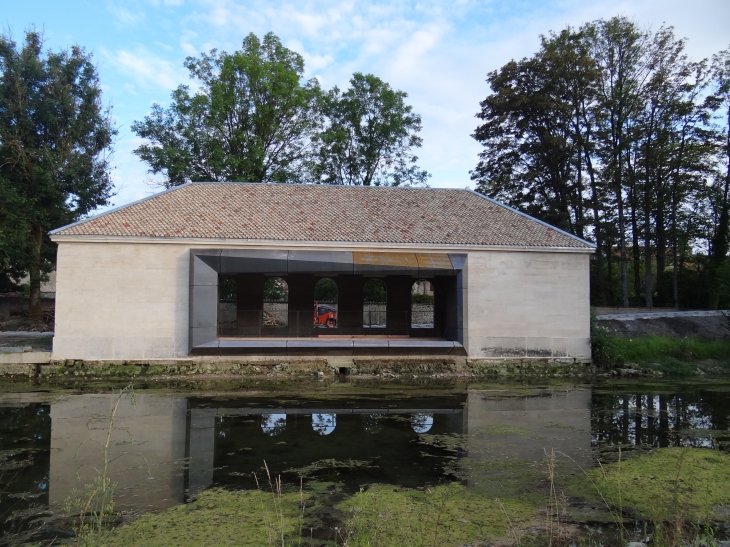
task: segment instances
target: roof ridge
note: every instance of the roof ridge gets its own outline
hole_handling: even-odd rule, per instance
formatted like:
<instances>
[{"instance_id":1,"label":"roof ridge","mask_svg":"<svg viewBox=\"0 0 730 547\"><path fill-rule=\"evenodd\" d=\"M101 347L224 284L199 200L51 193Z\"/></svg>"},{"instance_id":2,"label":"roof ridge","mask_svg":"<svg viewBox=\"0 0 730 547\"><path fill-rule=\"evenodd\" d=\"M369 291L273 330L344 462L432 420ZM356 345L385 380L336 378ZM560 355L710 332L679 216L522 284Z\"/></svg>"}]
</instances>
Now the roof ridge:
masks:
<instances>
[{"instance_id":1,"label":"roof ridge","mask_svg":"<svg viewBox=\"0 0 730 547\"><path fill-rule=\"evenodd\" d=\"M456 188L421 186L394 186L372 185L354 185L342 184L320 183L311 183L293 182L289 183L273 182L230 181L191 181L185 185L238 185L267 186L284 188L289 187L333 188L362 189L388 189L411 190L432 190L463 191L468 192L473 191L468 188Z\"/></svg>"}]
</instances>

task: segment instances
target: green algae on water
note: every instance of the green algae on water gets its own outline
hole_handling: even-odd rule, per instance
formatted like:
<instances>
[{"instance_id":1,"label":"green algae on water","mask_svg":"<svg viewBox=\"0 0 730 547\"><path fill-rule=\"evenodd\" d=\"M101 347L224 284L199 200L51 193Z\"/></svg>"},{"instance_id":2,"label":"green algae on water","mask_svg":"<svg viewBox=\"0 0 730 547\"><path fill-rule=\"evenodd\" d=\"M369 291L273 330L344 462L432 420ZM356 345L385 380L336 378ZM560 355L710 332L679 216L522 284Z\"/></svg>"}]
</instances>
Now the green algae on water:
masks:
<instances>
[{"instance_id":1,"label":"green algae on water","mask_svg":"<svg viewBox=\"0 0 730 547\"><path fill-rule=\"evenodd\" d=\"M117 528L107 543L108 547L134 545L140 547L196 547L202 545L234 545L248 547L267 545L295 545L300 535L302 501L306 506L309 496L306 492L286 492L279 495L259 490L232 492L219 489L203 491L194 503L174 507L159 514L148 514L133 523Z\"/></svg>"},{"instance_id":2,"label":"green algae on water","mask_svg":"<svg viewBox=\"0 0 730 547\"><path fill-rule=\"evenodd\" d=\"M537 510L529 503L508 499L500 500L487 498L457 483L453 483L423 490L408 490L386 485L375 485L338 504L336 508L348 514L345 522L349 538L347 545L353 547L363 547L372 545L400 547L407 545L426 545L457 546L503 537L509 533L509 528L523 526L537 516Z\"/></svg>"},{"instance_id":3,"label":"green algae on water","mask_svg":"<svg viewBox=\"0 0 730 547\"><path fill-rule=\"evenodd\" d=\"M604 501L615 508L630 509L640 515L656 521L675 520L698 522L709 520L727 520L730 503L730 455L703 448L660 448L648 454L596 468L577 478L572 485L575 493L600 502Z\"/></svg>"},{"instance_id":4,"label":"green algae on water","mask_svg":"<svg viewBox=\"0 0 730 547\"><path fill-rule=\"evenodd\" d=\"M509 499L489 499L457 483L426 489L412 490L383 485L374 485L327 509L322 504L328 495L340 496L335 485L316 484L315 491L272 493L259 490L233 492L217 489L202 492L196 502L171 508L159 514L148 514L136 521L116 529L107 543L110 547L130 545L146 547L189 547L201 545L230 545L252 546L275 545L291 546L308 543L310 528L321 526L321 522L313 522L322 511L333 516L337 515L341 522L332 526L333 537L320 543L329 545L332 540L338 545L344 540L349 547L423 545L458 546L501 537L537 519L537 509L528 503Z\"/></svg>"}]
</instances>

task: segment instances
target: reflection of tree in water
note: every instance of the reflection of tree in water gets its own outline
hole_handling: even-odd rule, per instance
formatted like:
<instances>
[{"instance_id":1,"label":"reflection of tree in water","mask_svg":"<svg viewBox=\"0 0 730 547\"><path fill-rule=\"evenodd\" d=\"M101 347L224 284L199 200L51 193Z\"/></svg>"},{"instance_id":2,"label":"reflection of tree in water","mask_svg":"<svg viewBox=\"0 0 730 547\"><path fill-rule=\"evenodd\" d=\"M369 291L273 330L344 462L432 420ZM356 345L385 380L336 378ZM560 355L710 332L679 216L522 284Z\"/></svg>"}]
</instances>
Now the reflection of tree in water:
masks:
<instances>
[{"instance_id":1,"label":"reflection of tree in water","mask_svg":"<svg viewBox=\"0 0 730 547\"><path fill-rule=\"evenodd\" d=\"M21 544L30 538L33 531L42 523L28 518L26 511L36 507L41 508L48 505L48 491L50 464L51 423L49 406L34 403L20 406L12 405L0 406L0 494L0 537L4 536L8 540L11 536Z\"/></svg>"},{"instance_id":2,"label":"reflection of tree in water","mask_svg":"<svg viewBox=\"0 0 730 547\"><path fill-rule=\"evenodd\" d=\"M365 431L372 434L376 434L383 430L382 421L383 416L380 414L367 414L363 416L363 419Z\"/></svg>"},{"instance_id":3,"label":"reflection of tree in water","mask_svg":"<svg viewBox=\"0 0 730 547\"><path fill-rule=\"evenodd\" d=\"M333 432L336 426L336 414L312 414L312 426L315 432L319 433L321 435L327 435Z\"/></svg>"},{"instance_id":4,"label":"reflection of tree in water","mask_svg":"<svg viewBox=\"0 0 730 547\"><path fill-rule=\"evenodd\" d=\"M261 414L261 428L264 433L270 436L277 435L284 431L286 424L286 414Z\"/></svg>"},{"instance_id":5,"label":"reflection of tree in water","mask_svg":"<svg viewBox=\"0 0 730 547\"><path fill-rule=\"evenodd\" d=\"M714 391L699 389L679 394L675 393L646 394L636 393L594 393L592 400L591 425L593 446L611 446L620 444L647 445L658 447L685 446L724 448L724 434L717 438L717 432L727 431L730 414L730 393L723 391Z\"/></svg>"},{"instance_id":6,"label":"reflection of tree in water","mask_svg":"<svg viewBox=\"0 0 730 547\"><path fill-rule=\"evenodd\" d=\"M433 425L433 414L427 413L414 413L411 419L411 425L413 429L416 433L421 434L425 433L429 431Z\"/></svg>"}]
</instances>

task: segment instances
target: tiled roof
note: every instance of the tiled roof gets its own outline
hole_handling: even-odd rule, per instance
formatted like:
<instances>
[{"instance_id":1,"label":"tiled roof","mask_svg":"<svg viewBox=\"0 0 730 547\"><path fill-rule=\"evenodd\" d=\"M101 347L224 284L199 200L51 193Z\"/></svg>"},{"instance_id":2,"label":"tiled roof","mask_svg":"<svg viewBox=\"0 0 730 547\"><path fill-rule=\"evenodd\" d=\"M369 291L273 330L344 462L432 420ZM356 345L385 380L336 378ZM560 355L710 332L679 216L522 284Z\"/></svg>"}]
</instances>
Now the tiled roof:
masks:
<instances>
[{"instance_id":1,"label":"tiled roof","mask_svg":"<svg viewBox=\"0 0 730 547\"><path fill-rule=\"evenodd\" d=\"M560 247L592 249L588 243L468 190L242 183L191 183L54 231L51 235L182 238L223 238L232 239L368 243Z\"/></svg>"}]
</instances>

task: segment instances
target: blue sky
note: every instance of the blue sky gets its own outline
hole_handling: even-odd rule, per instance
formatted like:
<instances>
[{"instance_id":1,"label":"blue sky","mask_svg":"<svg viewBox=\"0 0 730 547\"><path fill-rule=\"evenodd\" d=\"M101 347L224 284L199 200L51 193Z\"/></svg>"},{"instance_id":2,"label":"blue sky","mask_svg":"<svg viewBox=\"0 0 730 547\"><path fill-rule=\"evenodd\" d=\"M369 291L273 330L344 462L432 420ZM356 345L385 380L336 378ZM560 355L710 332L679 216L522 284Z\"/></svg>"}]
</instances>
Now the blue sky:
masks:
<instances>
[{"instance_id":1,"label":"blue sky","mask_svg":"<svg viewBox=\"0 0 730 547\"><path fill-rule=\"evenodd\" d=\"M214 0L1 0L0 23L20 41L24 30L32 25L45 32L47 46L56 49L77 43L93 53L99 69L105 101L111 103L119 132L114 159L114 178L118 193L113 202L118 206L159 191L154 179L132 152L141 142L130 130L132 122L143 118L154 101L167 106L171 90L189 79L182 64L186 56L216 48L231 51L238 49L244 36L251 32L261 35L272 30L285 44L305 57L307 77L317 77L325 88L346 86L353 71L370 72L409 94L409 102L422 117L424 146L418 153L421 165L433 175L428 184L434 187L471 187L468 171L475 166L479 147L469 136L477 125L474 116L488 91L485 75L513 58L522 58L537 50L540 34L619 13L655 29L664 23L675 26L677 35L688 39L687 53L697 60L730 46L730 0L641 0L629 1L449 0L350 2L346 1Z\"/></svg>"}]
</instances>

